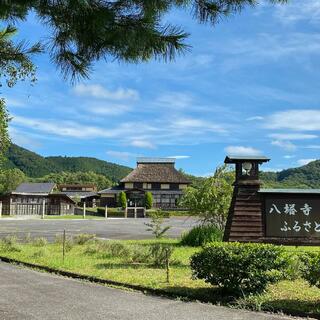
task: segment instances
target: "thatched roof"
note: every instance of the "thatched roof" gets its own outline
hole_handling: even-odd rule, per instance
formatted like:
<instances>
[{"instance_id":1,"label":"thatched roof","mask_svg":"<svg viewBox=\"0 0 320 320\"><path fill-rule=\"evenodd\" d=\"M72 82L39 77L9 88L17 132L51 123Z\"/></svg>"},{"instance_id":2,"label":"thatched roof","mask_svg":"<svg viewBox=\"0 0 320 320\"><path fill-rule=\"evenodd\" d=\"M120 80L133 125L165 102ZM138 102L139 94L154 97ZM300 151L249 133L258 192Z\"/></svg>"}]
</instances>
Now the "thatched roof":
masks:
<instances>
[{"instance_id":1,"label":"thatched roof","mask_svg":"<svg viewBox=\"0 0 320 320\"><path fill-rule=\"evenodd\" d=\"M153 160L153 162L148 162L144 159L145 160L137 163L137 167L123 179L120 181L123 182L158 183L173 183L186 184L191 183L182 173L175 169L174 162L170 161L159 161Z\"/></svg>"}]
</instances>

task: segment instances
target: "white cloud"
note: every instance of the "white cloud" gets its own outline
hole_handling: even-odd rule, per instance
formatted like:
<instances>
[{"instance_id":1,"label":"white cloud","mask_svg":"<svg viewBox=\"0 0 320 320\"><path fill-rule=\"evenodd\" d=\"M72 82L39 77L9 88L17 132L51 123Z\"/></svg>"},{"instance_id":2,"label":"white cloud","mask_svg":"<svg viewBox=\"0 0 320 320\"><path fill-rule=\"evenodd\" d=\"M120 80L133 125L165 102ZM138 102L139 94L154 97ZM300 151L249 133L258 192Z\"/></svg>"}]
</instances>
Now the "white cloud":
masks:
<instances>
[{"instance_id":1,"label":"white cloud","mask_svg":"<svg viewBox=\"0 0 320 320\"><path fill-rule=\"evenodd\" d=\"M219 67L226 73L245 66L266 64L288 58L297 59L301 60L302 56L317 55L320 50L320 35L317 33L295 33L291 32L290 34L280 35L265 33L260 34L253 38L239 38L225 44L221 52L224 56L217 67ZM267 94L279 96L279 93L274 90ZM220 48L214 47L215 51Z\"/></svg>"},{"instance_id":2,"label":"white cloud","mask_svg":"<svg viewBox=\"0 0 320 320\"><path fill-rule=\"evenodd\" d=\"M318 137L319 136L311 134L293 133L284 133L286 134L280 133L276 133L278 134L270 134L269 136L274 139L281 140L303 140L314 139Z\"/></svg>"},{"instance_id":3,"label":"white cloud","mask_svg":"<svg viewBox=\"0 0 320 320\"><path fill-rule=\"evenodd\" d=\"M230 155L247 156L254 156L261 155L262 153L261 151L252 147L240 146L229 146L224 149L226 153Z\"/></svg>"},{"instance_id":4,"label":"white cloud","mask_svg":"<svg viewBox=\"0 0 320 320\"><path fill-rule=\"evenodd\" d=\"M297 0L285 5L280 5L276 6L275 14L274 15L281 23L286 24L291 24L296 23L300 21L308 21L314 24L320 23L320 4L319 0L309 0L305 1Z\"/></svg>"},{"instance_id":5,"label":"white cloud","mask_svg":"<svg viewBox=\"0 0 320 320\"><path fill-rule=\"evenodd\" d=\"M36 149L42 146L42 144L36 139L28 135L24 132L23 133L18 130L18 129L11 126L9 128L9 132L11 139L14 143L27 148Z\"/></svg>"},{"instance_id":6,"label":"white cloud","mask_svg":"<svg viewBox=\"0 0 320 320\"><path fill-rule=\"evenodd\" d=\"M265 123L265 127L271 129L287 129L295 131L320 131L320 110L306 109L297 109L295 110L288 110L280 112L275 113L268 117Z\"/></svg>"},{"instance_id":7,"label":"white cloud","mask_svg":"<svg viewBox=\"0 0 320 320\"><path fill-rule=\"evenodd\" d=\"M154 149L155 147L155 146L152 142L145 140L132 140L130 143L131 146L139 148Z\"/></svg>"},{"instance_id":8,"label":"white cloud","mask_svg":"<svg viewBox=\"0 0 320 320\"><path fill-rule=\"evenodd\" d=\"M194 129L201 129L201 131L210 131L220 133L225 133L228 131L220 125L209 122L201 119L191 118L181 118L172 121L172 126L179 129L193 130Z\"/></svg>"},{"instance_id":9,"label":"white cloud","mask_svg":"<svg viewBox=\"0 0 320 320\"><path fill-rule=\"evenodd\" d=\"M156 104L168 108L177 108L181 109L186 108L192 106L193 102L192 98L189 94L180 92L166 92L168 93L164 93L157 98L156 100Z\"/></svg>"},{"instance_id":10,"label":"white cloud","mask_svg":"<svg viewBox=\"0 0 320 320\"><path fill-rule=\"evenodd\" d=\"M265 172L279 172L285 169L282 168L279 168L267 167L262 167L261 170Z\"/></svg>"},{"instance_id":11,"label":"white cloud","mask_svg":"<svg viewBox=\"0 0 320 320\"><path fill-rule=\"evenodd\" d=\"M46 134L51 138L58 137L84 139L97 139L102 138L109 139L114 143L125 145L129 145L139 148L147 148L152 149L159 145L192 145L206 142L219 141L221 133L226 137L226 129L222 126L199 119L193 118L172 119L164 118L157 118L142 122L135 120L125 122L115 121L107 121L103 122L99 121L90 121L88 124L88 117L79 117L77 121L73 120L65 120L50 118L35 118L19 116L14 116L11 124L32 134L37 133L41 135Z\"/></svg>"},{"instance_id":12,"label":"white cloud","mask_svg":"<svg viewBox=\"0 0 320 320\"><path fill-rule=\"evenodd\" d=\"M308 145L303 148L312 149L320 149L320 145Z\"/></svg>"},{"instance_id":13,"label":"white cloud","mask_svg":"<svg viewBox=\"0 0 320 320\"><path fill-rule=\"evenodd\" d=\"M110 150L106 152L109 157L110 155L110 157L126 161L130 159L131 158L135 158L139 156L139 155L132 153L128 152L124 152L118 151Z\"/></svg>"},{"instance_id":14,"label":"white cloud","mask_svg":"<svg viewBox=\"0 0 320 320\"><path fill-rule=\"evenodd\" d=\"M284 150L286 151L290 151L292 152L296 150L297 148L297 146L293 144L293 143L289 141L279 140L273 140L271 143L271 145L279 147Z\"/></svg>"},{"instance_id":15,"label":"white cloud","mask_svg":"<svg viewBox=\"0 0 320 320\"><path fill-rule=\"evenodd\" d=\"M166 158L182 159L187 159L191 157L192 156L184 155L178 155L174 156L170 156Z\"/></svg>"},{"instance_id":16,"label":"white cloud","mask_svg":"<svg viewBox=\"0 0 320 320\"><path fill-rule=\"evenodd\" d=\"M86 110L93 114L100 115L104 116L104 115L108 116L119 115L130 111L132 108L129 106L121 104L104 104L102 105L90 105Z\"/></svg>"},{"instance_id":17,"label":"white cloud","mask_svg":"<svg viewBox=\"0 0 320 320\"><path fill-rule=\"evenodd\" d=\"M297 157L294 155L285 155L284 158L287 159L291 159Z\"/></svg>"},{"instance_id":18,"label":"white cloud","mask_svg":"<svg viewBox=\"0 0 320 320\"><path fill-rule=\"evenodd\" d=\"M306 165L310 163L311 162L315 161L317 159L300 159L296 162L301 166Z\"/></svg>"},{"instance_id":19,"label":"white cloud","mask_svg":"<svg viewBox=\"0 0 320 320\"><path fill-rule=\"evenodd\" d=\"M23 107L27 104L26 103L20 100L13 98L5 97L6 104L9 108L12 107Z\"/></svg>"},{"instance_id":20,"label":"white cloud","mask_svg":"<svg viewBox=\"0 0 320 320\"><path fill-rule=\"evenodd\" d=\"M260 116L253 116L248 118L247 117L246 121L259 121L264 119L264 117Z\"/></svg>"},{"instance_id":21,"label":"white cloud","mask_svg":"<svg viewBox=\"0 0 320 320\"><path fill-rule=\"evenodd\" d=\"M115 91L111 91L98 84L87 85L85 84L78 84L73 90L77 95L86 96L102 99L119 100L135 100L139 99L139 94L136 90L130 89L119 88Z\"/></svg>"}]
</instances>

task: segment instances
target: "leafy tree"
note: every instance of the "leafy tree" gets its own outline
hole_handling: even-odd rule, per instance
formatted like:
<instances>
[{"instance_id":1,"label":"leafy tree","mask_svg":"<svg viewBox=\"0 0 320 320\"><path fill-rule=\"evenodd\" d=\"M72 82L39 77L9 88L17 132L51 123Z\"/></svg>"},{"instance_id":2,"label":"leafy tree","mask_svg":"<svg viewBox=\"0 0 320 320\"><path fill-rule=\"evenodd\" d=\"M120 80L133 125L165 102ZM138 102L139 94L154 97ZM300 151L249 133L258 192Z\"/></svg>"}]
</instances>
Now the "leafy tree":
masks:
<instances>
[{"instance_id":1,"label":"leafy tree","mask_svg":"<svg viewBox=\"0 0 320 320\"><path fill-rule=\"evenodd\" d=\"M165 214L160 210L156 210L156 211L149 214L151 219L150 222L144 224L148 227L147 230L148 231L152 232L153 235L158 239L163 238L167 232L171 227L172 226L163 226Z\"/></svg>"},{"instance_id":2,"label":"leafy tree","mask_svg":"<svg viewBox=\"0 0 320 320\"><path fill-rule=\"evenodd\" d=\"M38 182L53 182L57 184L93 184L97 186L98 190L101 190L112 186L112 182L106 177L102 175L97 174L91 171L86 172L66 172L52 173L36 179L33 179L33 181Z\"/></svg>"},{"instance_id":3,"label":"leafy tree","mask_svg":"<svg viewBox=\"0 0 320 320\"><path fill-rule=\"evenodd\" d=\"M0 172L0 193L2 194L13 191L14 190L23 182L27 181L27 177L25 175L21 170L14 168L15 169L4 170Z\"/></svg>"},{"instance_id":4,"label":"leafy tree","mask_svg":"<svg viewBox=\"0 0 320 320\"><path fill-rule=\"evenodd\" d=\"M179 27L172 24L163 22L165 15L174 8L180 8L190 11L195 18L202 23L207 22L214 24L223 18L240 11L246 7L257 5L259 1L255 0L158 0L154 1L148 0L123 0L103 1L99 0L75 1L42 1L30 0L24 1L14 0L12 1L3 1L0 6L0 20L8 24L26 19L31 11L36 14L40 21L48 26L50 34L50 40L46 45L46 49L50 54L52 59L61 69L65 76L78 77L88 77L91 65L94 61L102 58L106 59L110 58L128 62L146 61L152 58L160 58L166 60L174 58L176 54L186 51L189 47L185 43L188 34ZM269 0L270 3L284 3L288 0Z\"/></svg>"},{"instance_id":5,"label":"leafy tree","mask_svg":"<svg viewBox=\"0 0 320 320\"><path fill-rule=\"evenodd\" d=\"M4 161L4 157L7 150L10 144L10 140L8 132L8 128L9 118L8 113L5 106L5 100L0 98L0 170L2 166Z\"/></svg>"},{"instance_id":6,"label":"leafy tree","mask_svg":"<svg viewBox=\"0 0 320 320\"><path fill-rule=\"evenodd\" d=\"M216 169L214 176L207 178L199 188L189 187L185 190L184 194L180 202L180 206L188 209L201 217L204 223L211 223L222 229L224 228L232 195L232 187L231 183L227 181L228 173L227 167L223 166Z\"/></svg>"},{"instance_id":7,"label":"leafy tree","mask_svg":"<svg viewBox=\"0 0 320 320\"><path fill-rule=\"evenodd\" d=\"M118 206L124 209L127 207L127 200L126 193L122 191L121 191L118 198Z\"/></svg>"},{"instance_id":8,"label":"leafy tree","mask_svg":"<svg viewBox=\"0 0 320 320\"><path fill-rule=\"evenodd\" d=\"M145 205L146 209L151 209L153 204L153 197L151 192L146 192L145 195Z\"/></svg>"},{"instance_id":9,"label":"leafy tree","mask_svg":"<svg viewBox=\"0 0 320 320\"><path fill-rule=\"evenodd\" d=\"M3 79L8 87L12 87L16 84L18 80L24 80L28 78L33 82L35 81L35 68L30 59L30 56L41 51L40 45L36 44L28 49L23 42L16 44L12 41L12 37L16 32L16 28L9 26L3 29L0 29L0 87L3 86ZM3 159L8 147L9 147L10 141L8 131L9 118L4 99L0 97L0 167L3 163ZM0 5L0 13L1 9L2 5Z\"/></svg>"}]
</instances>

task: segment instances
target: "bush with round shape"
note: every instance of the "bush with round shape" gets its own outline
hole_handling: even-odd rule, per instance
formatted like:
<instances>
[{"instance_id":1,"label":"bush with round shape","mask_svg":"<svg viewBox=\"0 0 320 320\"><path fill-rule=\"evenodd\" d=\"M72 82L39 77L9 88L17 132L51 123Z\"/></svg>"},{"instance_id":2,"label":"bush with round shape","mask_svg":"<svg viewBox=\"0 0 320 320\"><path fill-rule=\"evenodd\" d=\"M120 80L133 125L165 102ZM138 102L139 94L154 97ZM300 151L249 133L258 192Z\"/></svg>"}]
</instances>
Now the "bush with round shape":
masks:
<instances>
[{"instance_id":1,"label":"bush with round shape","mask_svg":"<svg viewBox=\"0 0 320 320\"><path fill-rule=\"evenodd\" d=\"M319 288L320 288L320 253L309 253L302 256L301 255L301 259L304 263L304 269L302 273L302 277L311 285L309 286L315 286Z\"/></svg>"},{"instance_id":2,"label":"bush with round shape","mask_svg":"<svg viewBox=\"0 0 320 320\"><path fill-rule=\"evenodd\" d=\"M222 241L223 233L220 229L215 226L211 224L207 225L202 224L194 227L190 230L183 234L181 239L180 244L186 246L201 246L211 242L218 241Z\"/></svg>"},{"instance_id":3,"label":"bush with round shape","mask_svg":"<svg viewBox=\"0 0 320 320\"><path fill-rule=\"evenodd\" d=\"M263 292L269 283L275 283L284 277L285 270L288 268L288 262L283 247L266 244L221 243L212 243L205 247L201 252L197 253L191 257L191 267L194 278L202 279L206 282L212 285L220 287L228 293L234 296L238 296L259 293Z\"/></svg>"}]
</instances>

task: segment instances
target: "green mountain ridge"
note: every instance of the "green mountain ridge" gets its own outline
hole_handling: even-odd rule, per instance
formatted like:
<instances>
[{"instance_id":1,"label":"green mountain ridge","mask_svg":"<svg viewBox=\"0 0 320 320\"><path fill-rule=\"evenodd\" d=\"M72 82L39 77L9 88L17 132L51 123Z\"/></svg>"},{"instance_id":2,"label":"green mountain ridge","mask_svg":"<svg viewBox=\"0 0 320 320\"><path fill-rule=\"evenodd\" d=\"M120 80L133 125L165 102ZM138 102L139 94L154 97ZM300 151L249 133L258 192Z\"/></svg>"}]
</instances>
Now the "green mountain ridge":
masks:
<instances>
[{"instance_id":1,"label":"green mountain ridge","mask_svg":"<svg viewBox=\"0 0 320 320\"><path fill-rule=\"evenodd\" d=\"M91 171L105 176L114 182L118 181L127 175L133 169L128 167L90 157L69 157L57 156L45 157L41 156L36 153L16 145L12 144L8 150L6 168L17 168L24 172L28 177L35 178L39 178L51 173L68 172L86 172Z\"/></svg>"},{"instance_id":2,"label":"green mountain ridge","mask_svg":"<svg viewBox=\"0 0 320 320\"><path fill-rule=\"evenodd\" d=\"M7 161L6 168L17 168L24 172L27 177L34 178L39 178L52 173L67 172L92 172L103 175L114 182L117 182L127 175L133 169L126 166L120 165L91 157L68 157L58 156L44 157L36 153L16 145L12 144L9 149L7 156ZM277 172L261 172L261 178L263 182L263 187L268 188L320 188L320 160L316 160L306 165ZM203 181L204 178L183 173L192 181L195 186Z\"/></svg>"},{"instance_id":3,"label":"green mountain ridge","mask_svg":"<svg viewBox=\"0 0 320 320\"><path fill-rule=\"evenodd\" d=\"M320 189L320 160L315 160L306 165L300 167L287 169L279 172L261 172L261 178L264 183L264 187L275 188L307 188Z\"/></svg>"}]
</instances>

